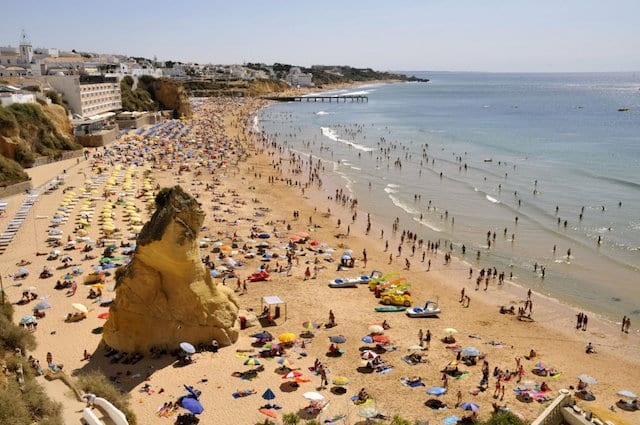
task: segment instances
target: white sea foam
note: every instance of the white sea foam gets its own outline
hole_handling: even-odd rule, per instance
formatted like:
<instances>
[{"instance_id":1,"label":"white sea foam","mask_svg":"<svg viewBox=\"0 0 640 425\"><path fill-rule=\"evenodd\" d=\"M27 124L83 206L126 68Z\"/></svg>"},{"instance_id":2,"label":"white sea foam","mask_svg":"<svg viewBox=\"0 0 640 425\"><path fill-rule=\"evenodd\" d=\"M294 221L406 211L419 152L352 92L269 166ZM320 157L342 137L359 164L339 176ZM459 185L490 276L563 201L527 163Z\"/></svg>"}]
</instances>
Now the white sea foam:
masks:
<instances>
[{"instance_id":1,"label":"white sea foam","mask_svg":"<svg viewBox=\"0 0 640 425\"><path fill-rule=\"evenodd\" d=\"M361 91L356 91L344 93L339 95L340 96L362 96L370 94L373 91L371 90L359 90Z\"/></svg>"},{"instance_id":2,"label":"white sea foam","mask_svg":"<svg viewBox=\"0 0 640 425\"><path fill-rule=\"evenodd\" d=\"M423 220L421 220L417 217L414 217L413 219L422 225L436 232L441 232L441 229L440 229L433 225Z\"/></svg>"},{"instance_id":3,"label":"white sea foam","mask_svg":"<svg viewBox=\"0 0 640 425\"><path fill-rule=\"evenodd\" d=\"M351 169L358 171L362 170L361 169L360 167L351 166Z\"/></svg>"},{"instance_id":4,"label":"white sea foam","mask_svg":"<svg viewBox=\"0 0 640 425\"><path fill-rule=\"evenodd\" d=\"M391 185L388 185L388 186L384 188L384 192L388 194L390 194L397 193L398 191L392 188Z\"/></svg>"},{"instance_id":5,"label":"white sea foam","mask_svg":"<svg viewBox=\"0 0 640 425\"><path fill-rule=\"evenodd\" d=\"M404 211L409 214L415 215L419 214L419 210L418 212L415 208L406 204L401 201L396 197L389 193L389 197L395 206L400 208Z\"/></svg>"},{"instance_id":6,"label":"white sea foam","mask_svg":"<svg viewBox=\"0 0 640 425\"><path fill-rule=\"evenodd\" d=\"M326 115L330 115L332 113L324 111L323 111L319 111L314 114L320 116Z\"/></svg>"},{"instance_id":7,"label":"white sea foam","mask_svg":"<svg viewBox=\"0 0 640 425\"><path fill-rule=\"evenodd\" d=\"M258 133L260 132L259 121L258 117L256 114L253 118L253 123L252 128L253 132Z\"/></svg>"},{"instance_id":8,"label":"white sea foam","mask_svg":"<svg viewBox=\"0 0 640 425\"><path fill-rule=\"evenodd\" d=\"M386 186L393 188L399 188L400 186L400 185L392 183L390 183Z\"/></svg>"},{"instance_id":9,"label":"white sea foam","mask_svg":"<svg viewBox=\"0 0 640 425\"><path fill-rule=\"evenodd\" d=\"M341 139L335 130L331 128L327 127L321 127L322 134L326 137L332 140L352 146L354 148L365 152L369 152L374 150L373 148L367 147L345 139Z\"/></svg>"},{"instance_id":10,"label":"white sea foam","mask_svg":"<svg viewBox=\"0 0 640 425\"><path fill-rule=\"evenodd\" d=\"M500 201L494 198L489 195L485 195L486 199L491 202L494 203L500 203Z\"/></svg>"}]
</instances>

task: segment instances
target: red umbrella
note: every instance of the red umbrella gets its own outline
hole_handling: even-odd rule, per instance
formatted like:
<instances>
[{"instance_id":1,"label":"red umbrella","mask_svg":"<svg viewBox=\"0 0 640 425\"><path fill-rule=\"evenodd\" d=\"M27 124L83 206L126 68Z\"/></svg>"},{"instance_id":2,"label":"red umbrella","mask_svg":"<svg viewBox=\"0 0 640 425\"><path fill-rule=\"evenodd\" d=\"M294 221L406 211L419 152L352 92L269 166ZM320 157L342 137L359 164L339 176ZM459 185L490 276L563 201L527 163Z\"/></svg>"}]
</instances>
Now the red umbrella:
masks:
<instances>
[{"instance_id":1,"label":"red umbrella","mask_svg":"<svg viewBox=\"0 0 640 425\"><path fill-rule=\"evenodd\" d=\"M110 314L109 312L105 312L100 314L99 313L98 318L103 319L108 319Z\"/></svg>"},{"instance_id":2,"label":"red umbrella","mask_svg":"<svg viewBox=\"0 0 640 425\"><path fill-rule=\"evenodd\" d=\"M293 370L282 376L283 379L293 379L299 377L303 375L300 371L296 370Z\"/></svg>"},{"instance_id":3,"label":"red umbrella","mask_svg":"<svg viewBox=\"0 0 640 425\"><path fill-rule=\"evenodd\" d=\"M373 341L379 343L390 343L390 338L384 335L375 335L373 336L372 337Z\"/></svg>"}]
</instances>

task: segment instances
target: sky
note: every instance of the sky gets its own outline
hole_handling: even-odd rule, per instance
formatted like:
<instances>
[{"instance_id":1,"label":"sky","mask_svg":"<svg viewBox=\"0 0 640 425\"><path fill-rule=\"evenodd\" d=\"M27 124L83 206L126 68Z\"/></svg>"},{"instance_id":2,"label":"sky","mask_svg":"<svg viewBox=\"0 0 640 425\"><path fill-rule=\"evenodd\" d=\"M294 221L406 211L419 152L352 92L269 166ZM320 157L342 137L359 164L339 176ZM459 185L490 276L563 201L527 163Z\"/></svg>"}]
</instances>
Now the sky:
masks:
<instances>
[{"instance_id":1,"label":"sky","mask_svg":"<svg viewBox=\"0 0 640 425\"><path fill-rule=\"evenodd\" d=\"M250 62L272 63L276 62L308 66L315 64L369 67L379 70L481 71L492 72L587 72L640 71L640 0L367 0L288 0L175 0L137 1L20 0L3 2L1 7L0 45L17 45L22 29L26 31L34 47L54 47L59 49L121 54L187 62L226 64Z\"/></svg>"}]
</instances>

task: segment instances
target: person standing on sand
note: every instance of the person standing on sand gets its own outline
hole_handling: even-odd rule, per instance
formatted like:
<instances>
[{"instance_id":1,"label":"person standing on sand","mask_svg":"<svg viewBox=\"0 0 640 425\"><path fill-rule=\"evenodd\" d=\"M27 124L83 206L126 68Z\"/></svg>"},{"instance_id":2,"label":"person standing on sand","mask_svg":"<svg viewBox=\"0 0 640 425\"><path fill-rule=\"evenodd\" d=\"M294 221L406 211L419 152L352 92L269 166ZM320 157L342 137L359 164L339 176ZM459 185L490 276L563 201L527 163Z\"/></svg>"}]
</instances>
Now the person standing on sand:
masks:
<instances>
[{"instance_id":1,"label":"person standing on sand","mask_svg":"<svg viewBox=\"0 0 640 425\"><path fill-rule=\"evenodd\" d=\"M587 329L588 318L586 314L583 315L582 324L582 330L584 331L588 330Z\"/></svg>"},{"instance_id":2,"label":"person standing on sand","mask_svg":"<svg viewBox=\"0 0 640 425\"><path fill-rule=\"evenodd\" d=\"M621 332L624 332L625 330L626 322L627 318L626 315L624 315L622 320L621 327Z\"/></svg>"},{"instance_id":3,"label":"person standing on sand","mask_svg":"<svg viewBox=\"0 0 640 425\"><path fill-rule=\"evenodd\" d=\"M423 338L424 336L422 328L421 330L420 328L418 334L419 344L421 348L423 345Z\"/></svg>"},{"instance_id":4,"label":"person standing on sand","mask_svg":"<svg viewBox=\"0 0 640 425\"><path fill-rule=\"evenodd\" d=\"M428 329L424 339L425 340L427 349L431 348L430 347L430 343L432 335L431 334L430 330Z\"/></svg>"},{"instance_id":5,"label":"person standing on sand","mask_svg":"<svg viewBox=\"0 0 640 425\"><path fill-rule=\"evenodd\" d=\"M459 302L460 303L462 303L464 301L465 295L465 288L463 287L461 291L461 296Z\"/></svg>"}]
</instances>

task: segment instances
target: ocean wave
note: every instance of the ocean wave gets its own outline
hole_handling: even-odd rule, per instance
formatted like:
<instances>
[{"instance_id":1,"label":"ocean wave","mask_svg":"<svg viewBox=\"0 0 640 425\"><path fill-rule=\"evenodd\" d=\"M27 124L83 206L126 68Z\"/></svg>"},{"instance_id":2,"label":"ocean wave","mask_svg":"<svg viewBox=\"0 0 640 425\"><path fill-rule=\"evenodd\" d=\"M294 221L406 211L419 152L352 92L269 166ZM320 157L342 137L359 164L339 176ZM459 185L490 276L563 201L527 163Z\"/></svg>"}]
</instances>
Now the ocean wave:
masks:
<instances>
[{"instance_id":1,"label":"ocean wave","mask_svg":"<svg viewBox=\"0 0 640 425\"><path fill-rule=\"evenodd\" d=\"M400 185L392 183L390 183L386 186L388 187L393 188L400 188Z\"/></svg>"},{"instance_id":2,"label":"ocean wave","mask_svg":"<svg viewBox=\"0 0 640 425\"><path fill-rule=\"evenodd\" d=\"M321 116L333 114L333 113L328 112L324 111L319 111L314 114L316 115Z\"/></svg>"},{"instance_id":3,"label":"ocean wave","mask_svg":"<svg viewBox=\"0 0 640 425\"><path fill-rule=\"evenodd\" d=\"M327 127L321 127L322 134L326 137L332 140L346 144L356 149L366 152L370 152L374 150L373 148L367 147L345 139L341 139L338 135L334 129Z\"/></svg>"},{"instance_id":4,"label":"ocean wave","mask_svg":"<svg viewBox=\"0 0 640 425\"><path fill-rule=\"evenodd\" d=\"M253 123L252 128L253 132L258 133L261 131L259 125L259 120L257 115L256 114L253 118Z\"/></svg>"},{"instance_id":5,"label":"ocean wave","mask_svg":"<svg viewBox=\"0 0 640 425\"><path fill-rule=\"evenodd\" d=\"M486 199L491 202L494 203L500 203L500 201L494 198L487 194L485 194Z\"/></svg>"},{"instance_id":6,"label":"ocean wave","mask_svg":"<svg viewBox=\"0 0 640 425\"><path fill-rule=\"evenodd\" d=\"M373 90L361 90L359 91L348 92L341 94L337 95L338 97L341 96L362 96L370 94Z\"/></svg>"},{"instance_id":7,"label":"ocean wave","mask_svg":"<svg viewBox=\"0 0 640 425\"><path fill-rule=\"evenodd\" d=\"M350 168L357 171L361 171L361 168L359 167L351 166Z\"/></svg>"},{"instance_id":8,"label":"ocean wave","mask_svg":"<svg viewBox=\"0 0 640 425\"><path fill-rule=\"evenodd\" d=\"M388 186L383 189L385 193L390 194L397 193L398 191L394 189L389 186Z\"/></svg>"},{"instance_id":9,"label":"ocean wave","mask_svg":"<svg viewBox=\"0 0 640 425\"><path fill-rule=\"evenodd\" d=\"M412 215L416 215L420 213L419 212L414 208L404 203L399 199L391 194L388 195L393 204L407 213Z\"/></svg>"},{"instance_id":10,"label":"ocean wave","mask_svg":"<svg viewBox=\"0 0 640 425\"><path fill-rule=\"evenodd\" d=\"M413 219L420 224L430 229L435 232L441 232L441 229L423 220L421 220L417 217L415 217Z\"/></svg>"}]
</instances>

